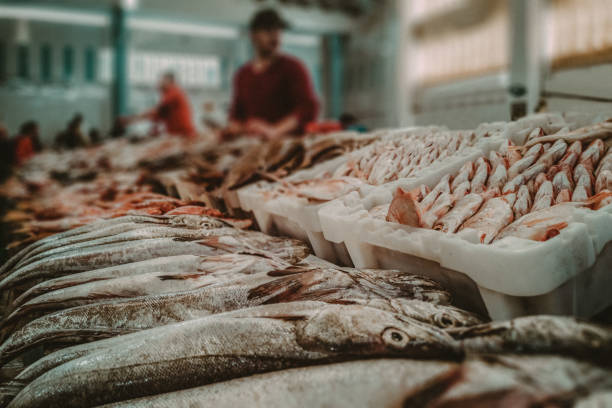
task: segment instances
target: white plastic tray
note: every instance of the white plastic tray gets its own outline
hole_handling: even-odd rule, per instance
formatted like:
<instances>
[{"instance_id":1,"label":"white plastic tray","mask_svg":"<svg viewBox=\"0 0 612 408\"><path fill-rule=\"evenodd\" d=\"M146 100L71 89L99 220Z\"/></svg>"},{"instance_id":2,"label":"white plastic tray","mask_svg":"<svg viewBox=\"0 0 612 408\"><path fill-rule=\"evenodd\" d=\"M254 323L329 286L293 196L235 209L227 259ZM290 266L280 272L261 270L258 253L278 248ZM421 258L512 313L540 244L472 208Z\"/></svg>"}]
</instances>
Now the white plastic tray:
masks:
<instances>
[{"instance_id":1,"label":"white plastic tray","mask_svg":"<svg viewBox=\"0 0 612 408\"><path fill-rule=\"evenodd\" d=\"M280 234L304 240L309 243L318 257L340 265L353 266L352 261L344 244L331 242L324 237L319 214L320 210L330 203L312 204L306 199L293 196L280 196L269 199L269 193L276 188L276 183L260 182L237 191L242 210L252 211L262 231L271 234ZM443 174L457 171L467 162L497 149L508 136L508 127L506 123L482 124L475 132L481 136L488 133L493 135L489 137L482 137L475 146L464 151L462 155L449 158L421 171L416 175L379 186L363 185L358 191L359 197L378 194L389 198L398 186L409 190L422 184L434 185ZM353 157L368 149L368 145L360 150L297 173L286 179L290 181L300 181L319 178L326 173L331 173ZM413 127L380 133L380 139L401 137L416 131L447 130L442 128L417 128Z\"/></svg>"},{"instance_id":2,"label":"white plastic tray","mask_svg":"<svg viewBox=\"0 0 612 408\"><path fill-rule=\"evenodd\" d=\"M468 230L458 234L447 234L437 231L410 227L373 218L368 211L375 206L389 203L393 197L391 191L381 191L364 198L354 193L328 204L319 213L325 239L337 244L344 243L354 265L363 268L394 268L428 276L439 281L454 294L459 305L480 313L486 310L492 319L503 319L535 313L558 314L569 314L589 318L612 303L609 290L612 284L612 204L600 210L575 209L572 223L556 237L546 242L538 242L510 237L488 245L479 244L476 234Z\"/></svg>"}]
</instances>

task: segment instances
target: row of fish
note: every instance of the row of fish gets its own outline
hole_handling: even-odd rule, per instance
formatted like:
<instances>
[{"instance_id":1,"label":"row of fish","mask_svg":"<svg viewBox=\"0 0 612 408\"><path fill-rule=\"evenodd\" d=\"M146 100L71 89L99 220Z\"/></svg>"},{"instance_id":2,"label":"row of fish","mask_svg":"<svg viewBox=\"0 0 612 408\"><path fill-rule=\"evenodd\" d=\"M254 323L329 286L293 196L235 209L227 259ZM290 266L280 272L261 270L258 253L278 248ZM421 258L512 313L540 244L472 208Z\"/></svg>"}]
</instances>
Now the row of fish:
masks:
<instances>
[{"instance_id":1,"label":"row of fish","mask_svg":"<svg viewBox=\"0 0 612 408\"><path fill-rule=\"evenodd\" d=\"M497 151L492 151L488 158L482 157L474 162L468 162L453 176L447 175L431 190L425 185L411 191L397 190L387 212L387 221L423 228L431 228L449 233L470 229L478 231L481 243L487 243L510 236L542 241L552 238L571 221L572 210L578 206L596 210L612 203L612 149L607 149L603 139L596 139L589 143L577 140L570 144L564 140L572 138L572 133L557 133L554 140L544 134L541 128L535 128L530 136L531 146L517 147L508 142ZM377 216L385 212L386 207L372 209ZM543 143L535 143L543 138ZM579 128L578 133L585 131Z\"/></svg>"},{"instance_id":2,"label":"row of fish","mask_svg":"<svg viewBox=\"0 0 612 408\"><path fill-rule=\"evenodd\" d=\"M494 323L452 306L450 295L433 281L395 271L361 270L337 267L308 256L307 248L298 242L235 229L222 220L196 215L137 216L103 220L40 240L17 253L2 268L0 286L17 294L9 301L1 325L0 363L6 372L20 361L26 363L0 386L1 404L11 407L83 407L117 403L126 406L207 406L208 384L217 383L220 399L237 384L268 384L276 379L288 387L294 375L307 376L303 387L315 386L321 374L314 365L340 363L329 368L341 378L346 366L362 373L343 386L358 388L369 366L374 370L395 367L406 375L396 377L396 369L378 379L394 389L396 399L419 406L420 400L431 404L468 396L487 399L497 383L509 398L560 398L576 388L576 400L608 389L612 330L567 318L541 316ZM561 354L568 358L537 357L569 370L581 370L602 381L585 391L578 380L569 383L546 378L518 395L530 370L540 370L519 357L516 363L498 363L478 356L509 353L499 361L513 361L512 353ZM479 384L474 378L482 371L498 372L488 384ZM402 358L402 360L370 362L369 358ZM408 372L420 372L411 382L407 382ZM242 394L222 399L228 404ZM562 385L549 388L547 381Z\"/></svg>"},{"instance_id":3,"label":"row of fish","mask_svg":"<svg viewBox=\"0 0 612 408\"><path fill-rule=\"evenodd\" d=\"M323 171L319 176L298 181L278 178L272 180L279 182L271 191L264 191L264 198L269 199L281 196L291 196L305 199L313 203L330 201L343 196L364 186L375 186L410 177L418 176L422 171L439 165L443 160L464 154L471 149L483 138L490 136L486 132L462 131L452 131L436 128L416 128L403 132L391 132L387 134L381 134L379 140L348 156L347 161L332 172Z\"/></svg>"}]
</instances>

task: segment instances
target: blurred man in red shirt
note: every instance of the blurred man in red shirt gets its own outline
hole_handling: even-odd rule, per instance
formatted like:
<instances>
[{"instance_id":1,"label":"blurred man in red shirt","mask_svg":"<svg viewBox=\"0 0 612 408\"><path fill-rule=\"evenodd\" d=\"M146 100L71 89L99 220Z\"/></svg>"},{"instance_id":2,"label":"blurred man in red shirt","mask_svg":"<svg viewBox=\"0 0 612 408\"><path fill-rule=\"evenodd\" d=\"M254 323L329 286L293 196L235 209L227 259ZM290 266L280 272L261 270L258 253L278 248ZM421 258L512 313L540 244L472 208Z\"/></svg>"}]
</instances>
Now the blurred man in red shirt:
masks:
<instances>
[{"instance_id":1,"label":"blurred man in red shirt","mask_svg":"<svg viewBox=\"0 0 612 408\"><path fill-rule=\"evenodd\" d=\"M173 73L165 73L160 81L159 88L161 99L157 106L152 109L134 117L127 118L124 122L130 122L138 120L147 119L153 121L156 127L155 131L157 134L159 125L163 125L165 132L175 135L191 138L197 134L192 119L191 109L186 94L177 84Z\"/></svg>"},{"instance_id":2,"label":"blurred man in red shirt","mask_svg":"<svg viewBox=\"0 0 612 408\"><path fill-rule=\"evenodd\" d=\"M318 113L319 105L307 70L303 64L295 58L280 53L281 31L287 27L287 23L271 8L257 13L250 22L250 36L255 52L255 58L240 68L235 77L229 124L225 132L226 137L244 134L254 135L266 139L273 139L289 135L302 135L306 125L315 119Z\"/></svg>"}]
</instances>

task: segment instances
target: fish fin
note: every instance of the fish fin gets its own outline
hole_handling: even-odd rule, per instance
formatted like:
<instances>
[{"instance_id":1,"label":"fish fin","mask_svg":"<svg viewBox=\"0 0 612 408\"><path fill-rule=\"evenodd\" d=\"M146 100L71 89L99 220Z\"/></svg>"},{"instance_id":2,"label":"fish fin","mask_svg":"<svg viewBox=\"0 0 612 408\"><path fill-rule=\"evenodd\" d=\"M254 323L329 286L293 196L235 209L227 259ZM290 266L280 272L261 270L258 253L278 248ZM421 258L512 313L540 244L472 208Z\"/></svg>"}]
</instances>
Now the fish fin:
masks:
<instances>
[{"instance_id":1,"label":"fish fin","mask_svg":"<svg viewBox=\"0 0 612 408\"><path fill-rule=\"evenodd\" d=\"M311 271L312 269L296 266L292 266L281 270L276 270L270 271L266 274L271 277L282 277L289 276L306 272Z\"/></svg>"},{"instance_id":2,"label":"fish fin","mask_svg":"<svg viewBox=\"0 0 612 408\"><path fill-rule=\"evenodd\" d=\"M291 276L287 278L282 278L271 281L258 286L250 290L248 294L248 300L261 300L266 299L264 304L275 303L281 303L289 301L305 286L305 282L301 275L299 277Z\"/></svg>"},{"instance_id":3,"label":"fish fin","mask_svg":"<svg viewBox=\"0 0 612 408\"><path fill-rule=\"evenodd\" d=\"M257 317L275 319L286 321L296 321L305 320L309 317L305 315L298 315L282 314L279 314L275 315L269 315L259 316Z\"/></svg>"},{"instance_id":4,"label":"fish fin","mask_svg":"<svg viewBox=\"0 0 612 408\"><path fill-rule=\"evenodd\" d=\"M456 366L440 374L414 390L404 397L403 408L415 408L435 405L436 400L437 400L452 387L464 378L466 374L464 369L460 366Z\"/></svg>"},{"instance_id":5,"label":"fish fin","mask_svg":"<svg viewBox=\"0 0 612 408\"><path fill-rule=\"evenodd\" d=\"M196 279L200 278L205 274L179 274L177 275L164 275L158 276L158 280L159 279L163 281L172 280L183 280Z\"/></svg>"}]
</instances>

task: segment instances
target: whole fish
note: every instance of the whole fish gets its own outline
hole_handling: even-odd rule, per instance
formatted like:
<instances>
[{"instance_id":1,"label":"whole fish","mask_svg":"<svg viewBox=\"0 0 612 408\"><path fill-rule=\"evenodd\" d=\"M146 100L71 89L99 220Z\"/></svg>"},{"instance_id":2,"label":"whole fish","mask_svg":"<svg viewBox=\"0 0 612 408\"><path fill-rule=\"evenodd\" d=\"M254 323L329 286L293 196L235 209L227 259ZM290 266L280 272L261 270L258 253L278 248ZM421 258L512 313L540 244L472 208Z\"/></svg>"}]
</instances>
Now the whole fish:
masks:
<instances>
[{"instance_id":1,"label":"whole fish","mask_svg":"<svg viewBox=\"0 0 612 408\"><path fill-rule=\"evenodd\" d=\"M536 165L541 164L546 168L551 166L564 157L568 149L567 143L560 139L555 142L545 153L541 155L539 159L537 160Z\"/></svg>"},{"instance_id":2,"label":"whole fish","mask_svg":"<svg viewBox=\"0 0 612 408\"><path fill-rule=\"evenodd\" d=\"M178 408L211 407L240 407L256 405L262 407L282 407L286 408L317 407L393 408L401 405L407 397L434 382L446 377L456 377L461 366L448 362L437 362L399 359L373 359L375 360L355 361L309 367L296 368L217 383L190 389L107 405L107 407L128 407L132 408L149 407L174 407Z\"/></svg>"},{"instance_id":3,"label":"whole fish","mask_svg":"<svg viewBox=\"0 0 612 408\"><path fill-rule=\"evenodd\" d=\"M271 305L179 323L124 336L120 347L104 349L66 363L47 372L24 388L11 403L10 407L86 407L198 386L248 375L309 364L376 356L435 357L456 355L454 344L448 335L405 317L372 308L357 306L322 305L315 302L315 306L294 304ZM247 314L240 319L240 313Z\"/></svg>"},{"instance_id":4,"label":"whole fish","mask_svg":"<svg viewBox=\"0 0 612 408\"><path fill-rule=\"evenodd\" d=\"M513 206L514 219L517 219L528 213L530 211L532 204L531 195L527 186L523 184L519 189L516 200Z\"/></svg>"},{"instance_id":5,"label":"whole fish","mask_svg":"<svg viewBox=\"0 0 612 408\"><path fill-rule=\"evenodd\" d=\"M583 151L579 159L579 163L585 164L589 163L590 167L595 167L603 155L605 151L605 146L604 142L600 139L596 139Z\"/></svg>"},{"instance_id":6,"label":"whole fish","mask_svg":"<svg viewBox=\"0 0 612 408\"><path fill-rule=\"evenodd\" d=\"M612 171L612 149L608 148L608 150L604 157L601 159L597 167L596 174L596 176L600 176L601 172L605 170Z\"/></svg>"},{"instance_id":7,"label":"whole fish","mask_svg":"<svg viewBox=\"0 0 612 408\"><path fill-rule=\"evenodd\" d=\"M574 181L572 175L571 169L569 167L565 167L558 172L554 177L552 181L552 185L556 194L560 191L565 189L569 190L573 190L574 186Z\"/></svg>"},{"instance_id":8,"label":"whole fish","mask_svg":"<svg viewBox=\"0 0 612 408\"><path fill-rule=\"evenodd\" d=\"M556 140L561 138L567 142L583 142L601 138L606 138L612 134L612 123L603 122L594 125L583 127L567 133L544 136L528 141L523 148L528 148L537 143L543 143L556 141Z\"/></svg>"},{"instance_id":9,"label":"whole fish","mask_svg":"<svg viewBox=\"0 0 612 408\"><path fill-rule=\"evenodd\" d=\"M484 200L483 194L473 194L473 193L465 196L459 200L451 210L434 224L434 229L447 233L451 232L452 233L456 232L463 223L478 211Z\"/></svg>"},{"instance_id":10,"label":"whole fish","mask_svg":"<svg viewBox=\"0 0 612 408\"><path fill-rule=\"evenodd\" d=\"M506 183L508 179L507 171L506 167L502 164L495 167L487 182L487 189L493 189L497 188L501 190Z\"/></svg>"},{"instance_id":11,"label":"whole fish","mask_svg":"<svg viewBox=\"0 0 612 408\"><path fill-rule=\"evenodd\" d=\"M105 219L70 230L49 236L34 243L20 251L4 264L0 270L0 277L4 274L7 269L11 267L27 255L50 248L87 240L116 234L145 226L162 225L189 228L220 228L229 226L224 222L207 216L192 215L160 216L131 215L109 219Z\"/></svg>"},{"instance_id":12,"label":"whole fish","mask_svg":"<svg viewBox=\"0 0 612 408\"><path fill-rule=\"evenodd\" d=\"M493 241L499 232L507 225L513 221L514 217L512 206L516 197L512 198L510 195L492 198L486 201L477 213L466 221L461 228L462 230L470 228L478 231L480 242L484 244L488 244Z\"/></svg>"},{"instance_id":13,"label":"whole fish","mask_svg":"<svg viewBox=\"0 0 612 408\"><path fill-rule=\"evenodd\" d=\"M58 254L78 251L86 248L90 248L103 245L147 239L160 238L174 238L194 240L201 239L209 236L230 234L237 230L229 228L215 229L189 229L161 226L154 227L146 227L125 232L110 236L62 246L44 251L32 256L29 256L16 264L15 268L19 268Z\"/></svg>"},{"instance_id":14,"label":"whole fish","mask_svg":"<svg viewBox=\"0 0 612 408\"><path fill-rule=\"evenodd\" d=\"M488 323L478 326L452 331L452 335L460 342L461 346L467 353L488 354L517 353L560 354L566 356L571 356L592 361L598 364L608 365L612 363L612 330L604 327L580 321L571 317L541 315L517 318L507 321Z\"/></svg>"},{"instance_id":15,"label":"whole fish","mask_svg":"<svg viewBox=\"0 0 612 408\"><path fill-rule=\"evenodd\" d=\"M484 191L489 173L491 169L490 165L486 159L481 157L476 162L476 170L473 178L471 181L471 192L476 193L480 193Z\"/></svg>"},{"instance_id":16,"label":"whole fish","mask_svg":"<svg viewBox=\"0 0 612 408\"><path fill-rule=\"evenodd\" d=\"M518 161L508 169L508 178L513 179L522 173L536 162L538 155L527 155Z\"/></svg>"},{"instance_id":17,"label":"whole fish","mask_svg":"<svg viewBox=\"0 0 612 408\"><path fill-rule=\"evenodd\" d=\"M20 283L37 278L53 277L125 263L135 262L162 256L189 254L194 255L215 255L231 252L236 252L255 254L269 254L293 263L297 262L308 255L308 248L298 241L282 238L274 238L261 233L251 232L241 232L237 230L228 230L228 235L210 237L205 239L188 241L175 238L168 238L146 239L124 243L109 244L86 249L72 253L60 254L28 265L15 271L0 282L0 289L8 288Z\"/></svg>"},{"instance_id":18,"label":"whole fish","mask_svg":"<svg viewBox=\"0 0 612 408\"><path fill-rule=\"evenodd\" d=\"M595 185L595 193L599 193L605 190L612 190L612 170L605 169L598 174Z\"/></svg>"},{"instance_id":19,"label":"whole fish","mask_svg":"<svg viewBox=\"0 0 612 408\"><path fill-rule=\"evenodd\" d=\"M447 213L454 203L455 199L453 195L445 192L439 195L433 206L425 213L420 221L419 227L432 228L436 221Z\"/></svg>"},{"instance_id":20,"label":"whole fish","mask_svg":"<svg viewBox=\"0 0 612 408\"><path fill-rule=\"evenodd\" d=\"M92 246L104 238L108 239L110 243L110 237L116 237L116 241L135 239L139 239L147 237L151 238L167 236L172 236L172 233L176 231L175 236L181 236L180 233L186 234L185 230L210 230L214 229L227 228L228 224L219 220L204 216L176 216L168 219L168 224L135 222L116 224L112 224L90 232L55 240L39 246L33 249L23 256L15 265L21 265L26 261L31 262L37 254L40 258L42 253L49 254L66 251L72 247L77 248L80 242L83 246ZM135 230L139 231L137 234Z\"/></svg>"},{"instance_id":21,"label":"whole fish","mask_svg":"<svg viewBox=\"0 0 612 408\"><path fill-rule=\"evenodd\" d=\"M506 227L498 236L497 241L509 236L538 241L545 241L558 235L563 228L567 227L572 220L576 204L572 203L559 204L537 211L530 212Z\"/></svg>"},{"instance_id":22,"label":"whole fish","mask_svg":"<svg viewBox=\"0 0 612 408\"><path fill-rule=\"evenodd\" d=\"M610 378L610 370L593 364L565 357L547 356L493 355L484 357L472 357L462 364L460 376L447 387L440 384L443 379L439 378L438 393L434 393L429 401L428 407L452 407L467 406L471 407L498 406L510 407L519 406L523 407L532 406L574 406L572 403L582 398L587 394L609 389L612 385Z\"/></svg>"},{"instance_id":23,"label":"whole fish","mask_svg":"<svg viewBox=\"0 0 612 408\"><path fill-rule=\"evenodd\" d=\"M432 190L419 204L419 205L423 212L428 211L433 205L437 199L440 194L445 193L451 193L450 180L450 175L444 176Z\"/></svg>"},{"instance_id":24,"label":"whole fish","mask_svg":"<svg viewBox=\"0 0 612 408\"><path fill-rule=\"evenodd\" d=\"M475 170L474 163L471 161L464 164L454 178L451 184L451 188L453 191L461 184L465 182L469 182L472 178Z\"/></svg>"},{"instance_id":25,"label":"whole fish","mask_svg":"<svg viewBox=\"0 0 612 408\"><path fill-rule=\"evenodd\" d=\"M553 183L549 181L545 181L540 187L536 193L531 211L533 212L548 208L553 204L553 193L554 195L553 187Z\"/></svg>"},{"instance_id":26,"label":"whole fish","mask_svg":"<svg viewBox=\"0 0 612 408\"><path fill-rule=\"evenodd\" d=\"M502 191L503 194L509 194L517 192L521 185L525 184L526 180L525 181L525 176L521 174L519 174L506 183L503 188Z\"/></svg>"},{"instance_id":27,"label":"whole fish","mask_svg":"<svg viewBox=\"0 0 612 408\"><path fill-rule=\"evenodd\" d=\"M132 276L144 273L149 273L162 272L170 270L189 271L197 272L200 268L200 264L211 260L222 259L229 256L228 262L220 262L225 269L235 261L237 256L248 256L246 255L221 255L217 257L203 257L192 255L182 255L156 258L144 261L135 262L89 271L74 274L44 281L36 285L29 289L16 299L8 307L9 311L13 310L23 304L36 297L56 290L92 282L105 280L128 276ZM268 259L259 257L253 257L262 260L269 261Z\"/></svg>"},{"instance_id":28,"label":"whole fish","mask_svg":"<svg viewBox=\"0 0 612 408\"><path fill-rule=\"evenodd\" d=\"M301 273L290 270L264 273L222 282L196 290L156 296L146 296L135 298L133 302L119 301L95 303L56 312L34 320L12 334L0 347L0 362L5 362L36 345L43 345L60 340L66 343L76 343L95 338L103 338L236 309L246 308L269 303L282 303L309 300L323 301L327 303L351 303L364 302L368 306L396 312L434 326L444 328L478 324L480 319L467 312L449 306L434 304L417 298L449 298L444 292L421 287L415 288L413 280L420 283L422 279L406 276L401 283L398 273L392 273L388 280L381 278L379 283L373 279L382 274L378 271L367 272L357 271L350 274L337 270L318 270ZM278 273L289 273L289 277L274 279ZM430 287L437 288L429 282Z\"/></svg>"},{"instance_id":29,"label":"whole fish","mask_svg":"<svg viewBox=\"0 0 612 408\"><path fill-rule=\"evenodd\" d=\"M163 270L110 279L106 279L56 290L36 297L18 307L7 317L2 322L2 327L12 327L13 322L17 322L21 325L28 323L26 317L35 316L53 311L102 301L108 299L131 298L159 294L187 291L218 283L224 280L230 280L242 275L260 274L284 269L298 272L308 270L307 266L290 269L290 264L264 258L246 255L224 255L212 260L201 258L194 268L185 270L177 269Z\"/></svg>"}]
</instances>

